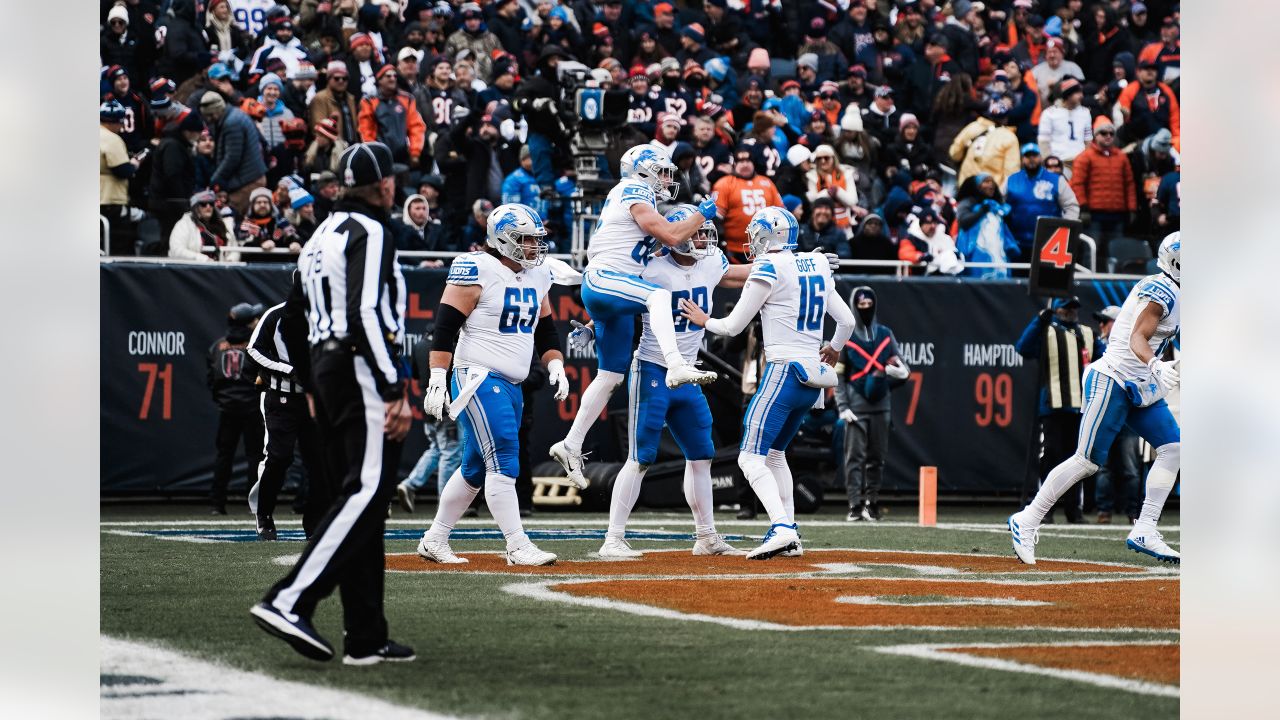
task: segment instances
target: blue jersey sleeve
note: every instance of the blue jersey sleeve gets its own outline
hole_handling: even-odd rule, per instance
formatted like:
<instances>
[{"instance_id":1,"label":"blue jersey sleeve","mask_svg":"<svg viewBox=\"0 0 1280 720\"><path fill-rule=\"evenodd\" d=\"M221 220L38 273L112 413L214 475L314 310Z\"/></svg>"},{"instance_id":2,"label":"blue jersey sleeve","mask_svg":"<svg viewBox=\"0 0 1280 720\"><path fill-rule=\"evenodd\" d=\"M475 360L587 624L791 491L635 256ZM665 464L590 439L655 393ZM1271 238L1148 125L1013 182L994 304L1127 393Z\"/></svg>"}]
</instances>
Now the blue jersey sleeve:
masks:
<instances>
[{"instance_id":1,"label":"blue jersey sleeve","mask_svg":"<svg viewBox=\"0 0 1280 720\"><path fill-rule=\"evenodd\" d=\"M776 269L772 262L767 261L754 264L748 277L748 280L760 280L772 287L777 282L777 274Z\"/></svg>"},{"instance_id":2,"label":"blue jersey sleeve","mask_svg":"<svg viewBox=\"0 0 1280 720\"><path fill-rule=\"evenodd\" d=\"M464 255L455 258L450 267L447 284L463 286L480 285L480 269L474 257Z\"/></svg>"},{"instance_id":3,"label":"blue jersey sleeve","mask_svg":"<svg viewBox=\"0 0 1280 720\"><path fill-rule=\"evenodd\" d=\"M619 202L623 208L629 208L632 204L641 203L647 204L656 209L656 199L653 190L647 186L639 183L628 183L623 187L619 198Z\"/></svg>"},{"instance_id":4,"label":"blue jersey sleeve","mask_svg":"<svg viewBox=\"0 0 1280 720\"><path fill-rule=\"evenodd\" d=\"M1149 278L1140 282L1135 291L1138 298L1159 304L1162 308L1162 318L1167 317L1174 307L1176 302L1176 295L1174 290L1165 283L1153 278Z\"/></svg>"}]
</instances>

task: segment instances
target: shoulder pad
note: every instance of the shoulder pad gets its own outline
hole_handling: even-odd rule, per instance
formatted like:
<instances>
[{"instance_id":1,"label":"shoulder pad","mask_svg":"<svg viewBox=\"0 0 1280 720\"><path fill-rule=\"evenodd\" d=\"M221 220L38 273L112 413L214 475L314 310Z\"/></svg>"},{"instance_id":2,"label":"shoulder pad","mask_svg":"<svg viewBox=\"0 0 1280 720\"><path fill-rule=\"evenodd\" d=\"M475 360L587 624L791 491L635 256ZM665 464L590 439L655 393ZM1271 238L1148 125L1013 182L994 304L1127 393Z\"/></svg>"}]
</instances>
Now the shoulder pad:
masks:
<instances>
[{"instance_id":1,"label":"shoulder pad","mask_svg":"<svg viewBox=\"0 0 1280 720\"><path fill-rule=\"evenodd\" d=\"M480 268L476 258L468 254L455 258L451 264L449 273L446 282L453 284L464 285L477 284L480 280Z\"/></svg>"},{"instance_id":2,"label":"shoulder pad","mask_svg":"<svg viewBox=\"0 0 1280 720\"><path fill-rule=\"evenodd\" d=\"M777 279L777 273L776 269L771 261L763 261L753 265L748 279L755 279L762 280L772 285Z\"/></svg>"},{"instance_id":3,"label":"shoulder pad","mask_svg":"<svg viewBox=\"0 0 1280 720\"><path fill-rule=\"evenodd\" d=\"M1137 296L1156 302L1164 307L1167 313L1172 310L1176 302L1176 292L1158 277L1149 277L1139 282L1136 288Z\"/></svg>"}]
</instances>

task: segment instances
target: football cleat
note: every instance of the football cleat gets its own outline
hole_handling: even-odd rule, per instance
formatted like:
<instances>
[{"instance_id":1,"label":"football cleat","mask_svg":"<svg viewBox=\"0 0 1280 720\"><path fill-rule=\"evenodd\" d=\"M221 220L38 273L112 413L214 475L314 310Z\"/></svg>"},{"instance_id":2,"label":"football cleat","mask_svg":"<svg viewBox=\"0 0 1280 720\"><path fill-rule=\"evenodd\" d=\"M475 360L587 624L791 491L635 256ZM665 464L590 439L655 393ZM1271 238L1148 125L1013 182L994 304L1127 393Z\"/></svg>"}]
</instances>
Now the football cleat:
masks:
<instances>
[{"instance_id":1,"label":"football cleat","mask_svg":"<svg viewBox=\"0 0 1280 720\"><path fill-rule=\"evenodd\" d=\"M260 515L257 519L257 539L262 539L262 541L274 541L275 537L275 520L269 515Z\"/></svg>"},{"instance_id":2,"label":"football cleat","mask_svg":"<svg viewBox=\"0 0 1280 720\"><path fill-rule=\"evenodd\" d=\"M426 560L444 564L458 564L469 563L468 559L457 556L452 550L447 540L441 541L430 540L425 536L420 540L417 550L417 554Z\"/></svg>"},{"instance_id":3,"label":"football cleat","mask_svg":"<svg viewBox=\"0 0 1280 720\"><path fill-rule=\"evenodd\" d=\"M1015 553L1020 561L1029 565L1036 565L1035 552L1035 546L1038 541L1038 526L1030 526L1022 517L1022 511L1010 516L1007 521L1008 528L1012 537L1012 545Z\"/></svg>"},{"instance_id":4,"label":"football cleat","mask_svg":"<svg viewBox=\"0 0 1280 720\"><path fill-rule=\"evenodd\" d=\"M384 662L409 662L416 659L416 655L413 649L390 640L383 647L367 655L354 656L350 654L344 654L343 661L344 665L363 666L372 665Z\"/></svg>"},{"instance_id":5,"label":"football cleat","mask_svg":"<svg viewBox=\"0 0 1280 720\"><path fill-rule=\"evenodd\" d=\"M1175 564L1180 564L1180 553L1168 546L1165 542L1161 533L1154 528L1141 528L1135 527L1129 534L1126 541L1126 546L1138 553L1149 555L1159 561Z\"/></svg>"},{"instance_id":6,"label":"football cleat","mask_svg":"<svg viewBox=\"0 0 1280 720\"><path fill-rule=\"evenodd\" d=\"M717 533L703 537L699 537L695 543L692 554L696 556L712 556L716 555L729 556L741 556L746 555L746 551L734 547L725 542L721 535Z\"/></svg>"},{"instance_id":7,"label":"football cleat","mask_svg":"<svg viewBox=\"0 0 1280 720\"><path fill-rule=\"evenodd\" d=\"M273 606L266 602L251 607L250 612L258 626L266 632L286 642L298 653L312 660L327 661L334 657L333 647L313 628L308 620L301 617L291 620Z\"/></svg>"},{"instance_id":8,"label":"football cleat","mask_svg":"<svg viewBox=\"0 0 1280 720\"><path fill-rule=\"evenodd\" d=\"M603 559L633 559L643 557L643 552L632 549L625 539L619 538L606 537L598 553L599 557Z\"/></svg>"},{"instance_id":9,"label":"football cleat","mask_svg":"<svg viewBox=\"0 0 1280 720\"><path fill-rule=\"evenodd\" d=\"M583 472L583 465L584 453L571 451L562 440L554 444L549 451L550 457L559 462L564 469L568 479L577 489L585 489L590 485Z\"/></svg>"},{"instance_id":10,"label":"football cleat","mask_svg":"<svg viewBox=\"0 0 1280 720\"><path fill-rule=\"evenodd\" d=\"M802 557L804 552L801 540L797 540L793 549L787 550L779 554L780 557Z\"/></svg>"},{"instance_id":11,"label":"football cleat","mask_svg":"<svg viewBox=\"0 0 1280 720\"><path fill-rule=\"evenodd\" d=\"M716 380L718 376L714 371L703 371L687 363L667 369L665 380L667 387L672 389L689 383L700 385L710 384Z\"/></svg>"},{"instance_id":12,"label":"football cleat","mask_svg":"<svg viewBox=\"0 0 1280 720\"><path fill-rule=\"evenodd\" d=\"M415 507L415 491L406 484L402 483L397 486L396 491L399 503L404 511L410 514L414 513Z\"/></svg>"},{"instance_id":13,"label":"football cleat","mask_svg":"<svg viewBox=\"0 0 1280 720\"><path fill-rule=\"evenodd\" d=\"M761 545L746 554L746 560L766 560L786 551L796 548L799 542L799 536L796 524L774 523L764 537Z\"/></svg>"},{"instance_id":14,"label":"football cleat","mask_svg":"<svg viewBox=\"0 0 1280 720\"><path fill-rule=\"evenodd\" d=\"M509 550L504 554L508 565L544 566L554 564L557 558L555 554L540 550L532 542L514 550Z\"/></svg>"}]
</instances>

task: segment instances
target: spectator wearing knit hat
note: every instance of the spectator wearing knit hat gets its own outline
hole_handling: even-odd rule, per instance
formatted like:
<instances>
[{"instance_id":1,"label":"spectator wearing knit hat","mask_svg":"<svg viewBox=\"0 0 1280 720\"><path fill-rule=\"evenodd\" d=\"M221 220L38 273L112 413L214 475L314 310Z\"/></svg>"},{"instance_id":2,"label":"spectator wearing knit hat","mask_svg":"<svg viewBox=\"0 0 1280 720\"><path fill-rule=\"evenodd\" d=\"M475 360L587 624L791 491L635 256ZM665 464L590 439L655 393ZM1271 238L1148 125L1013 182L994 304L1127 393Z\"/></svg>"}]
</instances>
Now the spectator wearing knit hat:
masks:
<instances>
[{"instance_id":1,"label":"spectator wearing knit hat","mask_svg":"<svg viewBox=\"0 0 1280 720\"><path fill-rule=\"evenodd\" d=\"M215 167L211 181L213 188L228 191L228 205L241 215L248 209L250 193L256 188L264 187L266 183L266 167L259 133L252 120L237 108L229 107L221 95L209 90L199 101L199 111L215 139Z\"/></svg>"},{"instance_id":2,"label":"spectator wearing knit hat","mask_svg":"<svg viewBox=\"0 0 1280 720\"><path fill-rule=\"evenodd\" d=\"M874 98L871 105L861 112L863 126L868 133L878 141L881 147L885 147L893 142L898 133L902 111L895 105L895 93L890 86L885 85L877 88L874 93Z\"/></svg>"},{"instance_id":3,"label":"spectator wearing knit hat","mask_svg":"<svg viewBox=\"0 0 1280 720\"><path fill-rule=\"evenodd\" d=\"M799 249L803 252L811 252L819 248L835 253L842 258L853 257L850 242L851 233L837 226L834 219L836 203L830 197L822 196L811 202L808 221L801 225L798 241Z\"/></svg>"},{"instance_id":4,"label":"spectator wearing knit hat","mask_svg":"<svg viewBox=\"0 0 1280 720\"><path fill-rule=\"evenodd\" d=\"M468 109L467 93L455 86L453 75L453 64L447 57L435 56L425 62L426 79L414 94L420 111L429 132L444 131L453 126L455 111Z\"/></svg>"},{"instance_id":5,"label":"spectator wearing knit hat","mask_svg":"<svg viewBox=\"0 0 1280 720\"><path fill-rule=\"evenodd\" d=\"M490 31L498 38L501 45L505 50L518 57L523 56L525 35L521 29L521 23L524 13L517 0L497 0L490 5L491 12L488 23Z\"/></svg>"},{"instance_id":6,"label":"spectator wearing knit hat","mask_svg":"<svg viewBox=\"0 0 1280 720\"><path fill-rule=\"evenodd\" d=\"M460 50L470 49L476 56L476 73L483 78L489 77L492 71L492 51L502 49L501 42L495 34L488 30L483 18L483 13L478 3L466 2L460 8L461 27L447 38L444 54L448 57L455 57Z\"/></svg>"},{"instance_id":7,"label":"spectator wearing knit hat","mask_svg":"<svg viewBox=\"0 0 1280 720\"><path fill-rule=\"evenodd\" d=\"M326 85L324 89L317 92L309 107L309 125L314 128L318 123L327 118L333 118L337 127L337 136L349 145L360 141L358 125L359 109L359 98L351 85L348 66L343 61L331 61L326 68Z\"/></svg>"},{"instance_id":8,"label":"spectator wearing knit hat","mask_svg":"<svg viewBox=\"0 0 1280 720\"><path fill-rule=\"evenodd\" d=\"M234 51L241 57L247 57L253 38L234 20L230 0L210 0L206 8L206 17L205 32L209 41L209 49L212 54L216 55L223 51Z\"/></svg>"},{"instance_id":9,"label":"spectator wearing knit hat","mask_svg":"<svg viewBox=\"0 0 1280 720\"><path fill-rule=\"evenodd\" d=\"M138 35L130 28L130 14L124 5L116 4L108 11L106 21L100 36L100 61L103 66L119 65L134 73L140 65L139 48Z\"/></svg>"},{"instance_id":10,"label":"spectator wearing knit hat","mask_svg":"<svg viewBox=\"0 0 1280 720\"><path fill-rule=\"evenodd\" d=\"M284 215L296 232L297 242L305 246L319 224L316 215L315 197L301 187L293 187L288 191L289 205Z\"/></svg>"},{"instance_id":11,"label":"spectator wearing knit hat","mask_svg":"<svg viewBox=\"0 0 1280 720\"><path fill-rule=\"evenodd\" d=\"M1098 243L1099 258L1107 257L1106 249L1110 239L1123 233L1127 221L1137 209L1137 192L1133 170L1127 157L1116 145L1116 129L1109 119L1102 117L1094 124L1092 143L1076 158L1071 184L1082 210L1089 211L1089 231Z\"/></svg>"},{"instance_id":12,"label":"spectator wearing knit hat","mask_svg":"<svg viewBox=\"0 0 1280 720\"><path fill-rule=\"evenodd\" d=\"M348 147L348 143L340 137L336 120L331 117L322 120L313 127L314 138L306 150L303 159L303 175L309 175L329 171L335 173L339 172L340 158L343 151Z\"/></svg>"},{"instance_id":13,"label":"spectator wearing knit hat","mask_svg":"<svg viewBox=\"0 0 1280 720\"><path fill-rule=\"evenodd\" d=\"M900 117L898 134L894 141L884 148L881 157L884 175L887 181L892 181L901 173L903 178L910 178L914 170L921 168L937 170L932 144L922 141L919 121L914 114L907 113Z\"/></svg>"},{"instance_id":14,"label":"spectator wearing knit hat","mask_svg":"<svg viewBox=\"0 0 1280 720\"><path fill-rule=\"evenodd\" d=\"M855 179L856 173L852 167L840 163L833 146L823 145L814 150L813 156L814 168L807 173L808 187L806 193L807 198L811 203L821 197L829 197L835 205L835 223L841 230L850 231L857 217L864 215L867 211L858 205L858 195Z\"/></svg>"},{"instance_id":15,"label":"spectator wearing knit hat","mask_svg":"<svg viewBox=\"0 0 1280 720\"><path fill-rule=\"evenodd\" d=\"M874 98L874 88L868 84L868 72L866 68L858 63L849 68L845 79L840 85L840 96L842 104L846 107L857 106L860 112L870 106Z\"/></svg>"},{"instance_id":16,"label":"spectator wearing knit hat","mask_svg":"<svg viewBox=\"0 0 1280 720\"><path fill-rule=\"evenodd\" d=\"M263 115L256 123L265 145L268 151L284 143L285 137L280 122L294 118L294 114L281 99L285 84L274 74L268 73L258 82L258 102L263 106Z\"/></svg>"},{"instance_id":17,"label":"spectator wearing knit hat","mask_svg":"<svg viewBox=\"0 0 1280 720\"><path fill-rule=\"evenodd\" d=\"M1072 163L1092 139L1092 114L1081 103L1084 93L1081 83L1073 77L1067 77L1062 80L1056 92L1059 101L1042 112L1039 127L1038 144L1045 155L1057 155L1063 162L1067 177L1070 177Z\"/></svg>"},{"instance_id":18,"label":"spectator wearing knit hat","mask_svg":"<svg viewBox=\"0 0 1280 720\"><path fill-rule=\"evenodd\" d=\"M424 149L426 127L413 96L397 88L397 73L394 67L386 65L377 71L377 96L364 98L360 103L359 120L360 135L364 142L381 142L389 148L396 161L416 166Z\"/></svg>"},{"instance_id":19,"label":"spectator wearing knit hat","mask_svg":"<svg viewBox=\"0 0 1280 720\"><path fill-rule=\"evenodd\" d=\"M249 75L251 79L260 77L267 72L266 63L269 58L281 59L285 66L286 73L295 72L302 61L308 61L309 57L300 39L294 36L294 27L288 15L273 17L266 30L266 36L261 47L255 52L249 64Z\"/></svg>"},{"instance_id":20,"label":"spectator wearing knit hat","mask_svg":"<svg viewBox=\"0 0 1280 720\"><path fill-rule=\"evenodd\" d=\"M681 67L687 62L691 60L701 65L717 55L706 46L705 28L699 23L690 23L681 29L682 45L681 50L674 55Z\"/></svg>"},{"instance_id":21,"label":"spectator wearing knit hat","mask_svg":"<svg viewBox=\"0 0 1280 720\"><path fill-rule=\"evenodd\" d=\"M629 84L630 88L630 104L628 112L628 124L635 127L637 131L647 136L653 136L656 130L656 124L659 113L663 112L659 92L652 87L648 76L643 68L636 68L631 71Z\"/></svg>"},{"instance_id":22,"label":"spectator wearing knit hat","mask_svg":"<svg viewBox=\"0 0 1280 720\"><path fill-rule=\"evenodd\" d=\"M827 37L828 26L822 17L814 17L803 27L804 38L797 51L800 56L811 54L817 57L817 67L816 72L819 82L838 79L844 69L848 67L851 61L841 49Z\"/></svg>"},{"instance_id":23,"label":"spectator wearing knit hat","mask_svg":"<svg viewBox=\"0 0 1280 720\"><path fill-rule=\"evenodd\" d=\"M845 16L841 18L830 27L829 40L842 54L847 60L842 69L853 63L860 64L869 69L876 68L876 50L873 29L874 23L865 4L858 2L850 2ZM811 36L814 31L812 20L805 30L805 34ZM828 29L824 21L823 34Z\"/></svg>"},{"instance_id":24,"label":"spectator wearing knit hat","mask_svg":"<svg viewBox=\"0 0 1280 720\"><path fill-rule=\"evenodd\" d=\"M375 74L385 63L372 36L365 32L356 32L348 39L348 51L346 63L351 75L350 87L352 92L363 98L372 96L377 93Z\"/></svg>"},{"instance_id":25,"label":"spectator wearing knit hat","mask_svg":"<svg viewBox=\"0 0 1280 720\"><path fill-rule=\"evenodd\" d=\"M301 243L297 236L297 231L287 219L276 214L272 193L265 188L258 188L251 193L249 209L236 231L243 247L256 247L266 251L284 247L295 254L301 251ZM266 254L253 253L245 256L248 262L285 262L289 260Z\"/></svg>"},{"instance_id":26,"label":"spectator wearing knit hat","mask_svg":"<svg viewBox=\"0 0 1280 720\"><path fill-rule=\"evenodd\" d=\"M100 190L100 214L110 222L109 253L113 255L134 255L134 229L129 210L128 180L135 175L141 160L136 157L131 157L120 135L126 114L122 105L114 99L109 99L100 104L100 159L99 168Z\"/></svg>"},{"instance_id":27,"label":"spectator wearing knit hat","mask_svg":"<svg viewBox=\"0 0 1280 720\"><path fill-rule=\"evenodd\" d=\"M707 45L715 54L732 58L744 57L749 41L745 33L740 9L730 9L728 0L706 0L703 7L706 16L705 29Z\"/></svg>"},{"instance_id":28,"label":"spectator wearing knit hat","mask_svg":"<svg viewBox=\"0 0 1280 720\"><path fill-rule=\"evenodd\" d=\"M1083 70L1074 62L1065 59L1065 43L1059 38L1050 38L1046 41L1043 61L1035 65L1031 71L1035 84L1039 91L1042 105L1046 107L1050 106L1054 99L1052 95L1053 90L1065 77L1072 77L1082 82L1086 79Z\"/></svg>"},{"instance_id":29,"label":"spectator wearing knit hat","mask_svg":"<svg viewBox=\"0 0 1280 720\"><path fill-rule=\"evenodd\" d=\"M316 83L318 74L314 66L309 62L302 62L296 71L289 73L282 96L282 100L296 118L306 118L309 114L308 107L317 92Z\"/></svg>"},{"instance_id":30,"label":"spectator wearing knit hat","mask_svg":"<svg viewBox=\"0 0 1280 720\"><path fill-rule=\"evenodd\" d=\"M232 219L220 215L216 206L216 195L211 191L203 190L190 197L188 203L190 210L181 216L168 236L168 257L183 260L206 263L221 260L232 262L240 260L239 253L228 253L220 255L215 251L204 251L203 247L238 247L240 243L235 234Z\"/></svg>"},{"instance_id":31,"label":"spectator wearing knit hat","mask_svg":"<svg viewBox=\"0 0 1280 720\"><path fill-rule=\"evenodd\" d=\"M149 114L149 105L133 88L128 70L120 65L108 66L105 73L106 90L102 96L103 101L114 99L124 108L125 114L120 135L131 153L139 152L147 145L152 135L153 127Z\"/></svg>"},{"instance_id":32,"label":"spectator wearing knit hat","mask_svg":"<svg viewBox=\"0 0 1280 720\"><path fill-rule=\"evenodd\" d=\"M188 112L179 122L175 123L167 130L151 158L151 174L149 186L149 209L160 220L162 244L167 245L168 239L175 225L190 206L189 199L196 189L195 144L205 130L205 126L198 113Z\"/></svg>"},{"instance_id":33,"label":"spectator wearing knit hat","mask_svg":"<svg viewBox=\"0 0 1280 720\"><path fill-rule=\"evenodd\" d=\"M653 6L654 27L653 33L658 43L666 50L668 54L674 56L682 47L682 37L675 23L675 12L673 2L659 2Z\"/></svg>"}]
</instances>

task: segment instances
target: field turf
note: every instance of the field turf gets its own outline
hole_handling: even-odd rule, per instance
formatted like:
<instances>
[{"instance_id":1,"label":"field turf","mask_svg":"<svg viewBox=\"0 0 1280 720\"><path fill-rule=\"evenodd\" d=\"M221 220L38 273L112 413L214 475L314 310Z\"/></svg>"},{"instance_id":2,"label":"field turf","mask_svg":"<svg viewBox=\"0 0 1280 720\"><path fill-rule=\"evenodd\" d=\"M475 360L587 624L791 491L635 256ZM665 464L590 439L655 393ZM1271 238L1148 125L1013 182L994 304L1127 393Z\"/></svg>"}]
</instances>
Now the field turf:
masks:
<instances>
[{"instance_id":1,"label":"field turf","mask_svg":"<svg viewBox=\"0 0 1280 720\"><path fill-rule=\"evenodd\" d=\"M148 643L219 664L276 678L373 696L395 704L466 717L533 718L767 718L772 717L1129 718L1177 715L1177 573L1123 548L1127 526L1045 526L1037 552L1041 558L1123 564L1138 584L1100 582L1070 587L1097 595L1068 629L1044 629L1052 603L1000 608L1003 598L957 608L956 590L903 592L904 585L949 581L976 584L991 580L1116 580L1088 568L1030 574L1012 558L1007 534L998 531L1008 509L939 508L939 528L911 526L914 508L897 507L885 524L844 523L836 507L800 519L807 557L767 561L781 576L730 580L742 558L718 558L713 570L689 570L691 540L635 539L640 550L682 550L679 554L657 553L594 584L552 587L560 600L513 594L504 586L558 578L526 572L425 571L387 573L386 610L393 638L417 648L416 663L359 668L310 662L255 628L246 611L287 570L275 559L302 551L301 542L234 542L253 530L251 517L211 518L194 507L102 505L100 629L104 636ZM395 509L387 553L410 553L435 508L428 503L410 517ZM603 532L602 515L538 513L528 530ZM559 554L561 572L591 558L600 540L534 538L542 548ZM877 652L875 648L938 643L1020 645L933 653L977 661L964 664L914 655ZM641 533L689 533L688 514L639 512L632 529ZM893 621L908 608L924 617L1013 617L986 627ZM315 625L341 649L340 606L335 596L321 604ZM887 555L835 553L833 549L923 551L971 556L973 562L920 555L919 567ZM766 524L735 522L730 513L716 513L721 532L752 536L733 544L750 549ZM499 540L454 538L459 554L501 550ZM755 592L747 606L770 610L760 615L735 611L724 593ZM852 627L794 630L781 625L864 625L867 617L889 618L875 629ZM879 578L886 589L848 593L837 588L867 578ZM485 513L457 528L468 533L495 527ZM611 604L611 597L661 611L644 615ZM394 560L394 565L427 570L414 556ZM1110 620L1141 617L1142 632ZM286 708L264 708L262 716L293 717ZM690 620L691 609L730 622ZM1157 589L1161 594L1147 619L1147 597ZM1178 514L1170 511L1161 524L1176 529ZM294 516L283 516L281 529L299 528ZM1044 647L1048 643L1093 643L1083 647ZM797 608L787 620L774 611L783 606ZM1173 529L1165 537L1177 548L1180 535Z\"/></svg>"}]
</instances>

